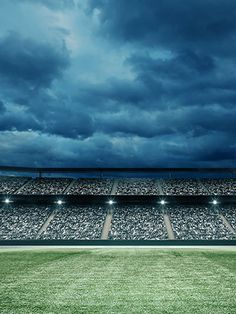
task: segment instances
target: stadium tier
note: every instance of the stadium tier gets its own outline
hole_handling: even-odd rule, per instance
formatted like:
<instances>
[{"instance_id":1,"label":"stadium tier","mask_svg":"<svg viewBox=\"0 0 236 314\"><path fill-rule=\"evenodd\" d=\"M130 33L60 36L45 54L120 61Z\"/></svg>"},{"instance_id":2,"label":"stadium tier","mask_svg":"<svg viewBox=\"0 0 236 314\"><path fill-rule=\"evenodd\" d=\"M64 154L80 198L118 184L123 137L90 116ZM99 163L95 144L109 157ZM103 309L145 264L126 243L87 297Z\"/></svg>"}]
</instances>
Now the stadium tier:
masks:
<instances>
[{"instance_id":1,"label":"stadium tier","mask_svg":"<svg viewBox=\"0 0 236 314\"><path fill-rule=\"evenodd\" d=\"M236 208L231 206L225 207L221 207L216 210L210 206L185 206L181 205L169 206L159 206L137 205L111 206L107 205L102 207L95 205L86 206L66 205L59 206L55 205L50 206L40 205L24 205L4 204L0 210L0 240L17 240L30 239L59 240L96 240L100 239L121 240L164 240L168 239L191 240L225 240L236 239Z\"/></svg>"},{"instance_id":2,"label":"stadium tier","mask_svg":"<svg viewBox=\"0 0 236 314\"><path fill-rule=\"evenodd\" d=\"M100 239L101 237L102 230L106 215L105 208L97 206L87 206L83 207L77 206L73 206L69 207L64 207L56 210L54 216L46 230L41 234L40 239L76 239L89 240Z\"/></svg>"},{"instance_id":3,"label":"stadium tier","mask_svg":"<svg viewBox=\"0 0 236 314\"><path fill-rule=\"evenodd\" d=\"M163 213L160 209L150 206L125 206L123 207L115 208L113 212L112 219L110 234L110 239L115 240L119 239L122 240L163 240L168 238L167 231L165 226Z\"/></svg>"},{"instance_id":4,"label":"stadium tier","mask_svg":"<svg viewBox=\"0 0 236 314\"><path fill-rule=\"evenodd\" d=\"M0 176L0 193L3 194L13 194L17 192L25 183L26 182L30 180L30 178L22 177L16 177Z\"/></svg>"},{"instance_id":5,"label":"stadium tier","mask_svg":"<svg viewBox=\"0 0 236 314\"><path fill-rule=\"evenodd\" d=\"M198 206L194 207L188 206L189 207L177 206L176 207L168 208L167 210L169 214L173 229L174 233L176 239L191 240L200 240L231 239L235 238L235 235L228 227L223 221L219 214L212 208L208 207L202 207Z\"/></svg>"},{"instance_id":6,"label":"stadium tier","mask_svg":"<svg viewBox=\"0 0 236 314\"><path fill-rule=\"evenodd\" d=\"M7 239L35 239L40 228L44 223L50 213L50 208L43 206L37 206L33 205L29 206L15 205L13 206L3 206L0 210L0 239L6 240Z\"/></svg>"},{"instance_id":7,"label":"stadium tier","mask_svg":"<svg viewBox=\"0 0 236 314\"><path fill-rule=\"evenodd\" d=\"M138 179L130 178L132 179L127 179L117 180L117 185L116 194L119 195L119 194L124 195L157 195L161 194L159 189L158 184L155 180L149 179Z\"/></svg>"},{"instance_id":8,"label":"stadium tier","mask_svg":"<svg viewBox=\"0 0 236 314\"><path fill-rule=\"evenodd\" d=\"M142 179L138 178L124 179L85 179L57 178L45 178L9 177L3 176L5 177L0 177L0 194L34 195L111 195L109 194L116 195L236 195L236 179L160 179L156 180L152 179Z\"/></svg>"},{"instance_id":9,"label":"stadium tier","mask_svg":"<svg viewBox=\"0 0 236 314\"><path fill-rule=\"evenodd\" d=\"M234 179L203 179L202 181L203 187L204 185L208 192L208 193L212 195L231 195L236 194L236 180Z\"/></svg>"},{"instance_id":10,"label":"stadium tier","mask_svg":"<svg viewBox=\"0 0 236 314\"><path fill-rule=\"evenodd\" d=\"M79 180L75 180L68 190L66 194L71 195L107 195L111 194L112 187L113 185L113 181L108 179L77 179Z\"/></svg>"},{"instance_id":11,"label":"stadium tier","mask_svg":"<svg viewBox=\"0 0 236 314\"><path fill-rule=\"evenodd\" d=\"M27 185L26 183L21 189L20 189L15 193L17 194L30 195L41 195L50 194L54 195L63 194L67 187L68 187L72 180L71 179L63 178L64 179L58 178L35 178L37 179L29 180Z\"/></svg>"},{"instance_id":12,"label":"stadium tier","mask_svg":"<svg viewBox=\"0 0 236 314\"><path fill-rule=\"evenodd\" d=\"M169 180L162 180L161 183L162 188L164 196L165 195L205 195L209 194L205 186L204 186L200 180L192 179L173 179Z\"/></svg>"}]
</instances>

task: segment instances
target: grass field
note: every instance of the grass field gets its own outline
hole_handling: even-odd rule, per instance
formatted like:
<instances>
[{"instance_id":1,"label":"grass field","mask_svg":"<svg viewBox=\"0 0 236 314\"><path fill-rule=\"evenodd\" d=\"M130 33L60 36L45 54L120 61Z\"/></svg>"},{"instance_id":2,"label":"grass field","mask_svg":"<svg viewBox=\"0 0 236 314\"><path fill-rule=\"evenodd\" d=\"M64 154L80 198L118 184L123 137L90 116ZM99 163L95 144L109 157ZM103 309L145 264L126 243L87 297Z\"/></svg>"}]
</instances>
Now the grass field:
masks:
<instances>
[{"instance_id":1,"label":"grass field","mask_svg":"<svg viewBox=\"0 0 236 314\"><path fill-rule=\"evenodd\" d=\"M236 251L179 249L82 249L39 249L35 250L1 249L0 254L0 314L19 313L23 314L32 313L68 313L161 313L195 313L218 314L236 313Z\"/></svg>"}]
</instances>

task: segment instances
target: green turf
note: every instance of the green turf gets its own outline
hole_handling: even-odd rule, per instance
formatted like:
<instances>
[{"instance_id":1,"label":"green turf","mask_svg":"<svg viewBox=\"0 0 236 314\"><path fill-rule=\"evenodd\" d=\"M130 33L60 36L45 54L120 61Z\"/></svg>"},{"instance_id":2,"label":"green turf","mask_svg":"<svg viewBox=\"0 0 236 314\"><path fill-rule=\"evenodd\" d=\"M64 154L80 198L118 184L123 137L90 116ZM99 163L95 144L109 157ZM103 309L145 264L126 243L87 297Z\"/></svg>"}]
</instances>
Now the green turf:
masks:
<instances>
[{"instance_id":1,"label":"green turf","mask_svg":"<svg viewBox=\"0 0 236 314\"><path fill-rule=\"evenodd\" d=\"M0 251L0 314L23 313L41 313L45 314L54 313L154 313L160 314L165 313L177 314L194 313L218 314L236 313L236 251L193 250L181 249L170 250L146 249L101 249L81 250L77 249L31 250L1 250Z\"/></svg>"}]
</instances>

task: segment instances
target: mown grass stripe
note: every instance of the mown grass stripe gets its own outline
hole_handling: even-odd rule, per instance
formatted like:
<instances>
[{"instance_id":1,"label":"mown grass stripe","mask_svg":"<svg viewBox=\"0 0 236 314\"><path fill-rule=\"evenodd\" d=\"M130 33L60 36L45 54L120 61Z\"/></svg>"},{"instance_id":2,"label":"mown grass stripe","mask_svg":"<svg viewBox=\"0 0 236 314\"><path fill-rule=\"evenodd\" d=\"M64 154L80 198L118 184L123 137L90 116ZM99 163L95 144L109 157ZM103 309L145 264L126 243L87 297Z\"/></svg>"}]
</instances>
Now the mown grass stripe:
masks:
<instances>
[{"instance_id":1,"label":"mown grass stripe","mask_svg":"<svg viewBox=\"0 0 236 314\"><path fill-rule=\"evenodd\" d=\"M59 313L169 313L185 314L189 313L230 314L236 312L236 252L177 249L173 250L137 249L118 249L70 250L48 250L36 251L32 250L0 253L0 313L36 313L40 314ZM8 264L12 264L9 269Z\"/></svg>"}]
</instances>

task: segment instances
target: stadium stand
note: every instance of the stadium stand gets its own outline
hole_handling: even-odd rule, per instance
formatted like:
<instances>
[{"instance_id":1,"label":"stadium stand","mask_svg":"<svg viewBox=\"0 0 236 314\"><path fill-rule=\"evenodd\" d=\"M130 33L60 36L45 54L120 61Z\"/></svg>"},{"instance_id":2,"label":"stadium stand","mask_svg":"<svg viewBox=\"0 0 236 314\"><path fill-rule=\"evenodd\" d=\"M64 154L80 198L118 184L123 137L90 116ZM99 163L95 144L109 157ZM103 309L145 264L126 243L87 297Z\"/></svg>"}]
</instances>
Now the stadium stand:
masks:
<instances>
[{"instance_id":1,"label":"stadium stand","mask_svg":"<svg viewBox=\"0 0 236 314\"><path fill-rule=\"evenodd\" d=\"M208 239L206 240L225 239L233 239L234 235L227 228L213 208L209 207L191 206L186 207L180 206L175 206L167 208L172 224L173 229L176 239L191 240L197 239L199 240Z\"/></svg>"},{"instance_id":2,"label":"stadium stand","mask_svg":"<svg viewBox=\"0 0 236 314\"><path fill-rule=\"evenodd\" d=\"M117 195L156 195L160 194L159 191L156 181L151 179L138 179L133 178L129 179L123 179L118 181L118 184L116 192Z\"/></svg>"},{"instance_id":3,"label":"stadium stand","mask_svg":"<svg viewBox=\"0 0 236 314\"><path fill-rule=\"evenodd\" d=\"M204 179L186 178L174 178L170 175L160 179L132 177L121 178L120 176L111 179L106 177L86 178L73 178L41 177L43 172L38 172L39 177L35 178L20 176L0 176L0 229L0 240L34 239L41 240L96 240L100 239L123 240L236 240L236 219L235 198L231 195L236 195L236 179L231 178L221 179L211 179L201 176Z\"/></svg>"},{"instance_id":4,"label":"stadium stand","mask_svg":"<svg viewBox=\"0 0 236 314\"><path fill-rule=\"evenodd\" d=\"M107 195L111 194L114 182L118 182L114 194L119 195L158 195L162 194L167 195L236 195L236 179L203 179L199 180L195 179L163 179L158 181L153 179L134 178L114 180L112 179L78 179L74 180L70 178L39 178L33 179L25 177L10 177L2 176L0 179L0 194L11 194L34 195L57 195L61 194L74 195Z\"/></svg>"},{"instance_id":5,"label":"stadium stand","mask_svg":"<svg viewBox=\"0 0 236 314\"><path fill-rule=\"evenodd\" d=\"M217 211L210 206L191 206L177 205L167 206L163 209L149 205L136 205L112 206L109 211L105 206L91 205L87 206L71 205L53 206L37 205L18 205L11 204L0 207L0 240L29 239L35 239L37 238L50 240L55 239L71 240L76 239L87 240L100 239L106 218L107 214L112 214L111 228L109 234L109 240L163 240L168 239L168 234L164 220L164 214L169 216L175 239L186 240L227 240L236 238L236 233L229 229L224 223ZM218 211L223 214L234 230L236 230L236 212L234 207L223 207ZM42 233L39 232L53 212L53 218Z\"/></svg>"},{"instance_id":6,"label":"stadium stand","mask_svg":"<svg viewBox=\"0 0 236 314\"><path fill-rule=\"evenodd\" d=\"M32 195L51 195L49 194L55 195L62 194L70 183L72 179L64 178L36 178L22 188L19 193L15 193L17 194Z\"/></svg>"},{"instance_id":7,"label":"stadium stand","mask_svg":"<svg viewBox=\"0 0 236 314\"><path fill-rule=\"evenodd\" d=\"M106 195L110 194L112 189L113 183L113 181L109 179L77 179L72 185L67 192L67 194L78 195Z\"/></svg>"},{"instance_id":8,"label":"stadium stand","mask_svg":"<svg viewBox=\"0 0 236 314\"><path fill-rule=\"evenodd\" d=\"M96 206L68 206L66 207L62 207L58 209L53 219L46 230L41 236L42 239L61 239L65 240L74 239L81 239L85 240L94 239L100 239L104 222L106 215L106 211L104 208Z\"/></svg>"},{"instance_id":9,"label":"stadium stand","mask_svg":"<svg viewBox=\"0 0 236 314\"><path fill-rule=\"evenodd\" d=\"M50 208L42 205L22 206L24 205L4 205L0 210L0 239L7 240L12 239L10 240L23 239L35 239L38 231L41 226L48 216L51 210Z\"/></svg>"},{"instance_id":10,"label":"stadium stand","mask_svg":"<svg viewBox=\"0 0 236 314\"><path fill-rule=\"evenodd\" d=\"M208 191L208 194L213 195L231 195L236 194L236 180L234 179L202 179L201 181Z\"/></svg>"},{"instance_id":11,"label":"stadium stand","mask_svg":"<svg viewBox=\"0 0 236 314\"><path fill-rule=\"evenodd\" d=\"M29 180L29 178L25 177L18 177L4 176L0 176L0 194L12 194L18 190L25 182Z\"/></svg>"},{"instance_id":12,"label":"stadium stand","mask_svg":"<svg viewBox=\"0 0 236 314\"><path fill-rule=\"evenodd\" d=\"M163 193L166 195L206 195L207 193L206 189L202 186L198 180L194 179L167 179L161 181Z\"/></svg>"},{"instance_id":13,"label":"stadium stand","mask_svg":"<svg viewBox=\"0 0 236 314\"><path fill-rule=\"evenodd\" d=\"M110 239L115 240L119 239L126 240L130 239L135 240L148 240L146 239L154 240L167 239L167 233L164 222L164 219L161 211L154 207L150 206L125 206L123 207L116 207L113 212L112 225L110 235Z\"/></svg>"}]
</instances>

